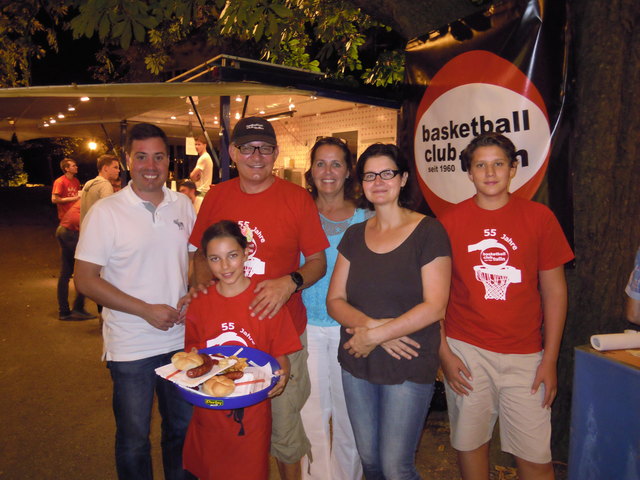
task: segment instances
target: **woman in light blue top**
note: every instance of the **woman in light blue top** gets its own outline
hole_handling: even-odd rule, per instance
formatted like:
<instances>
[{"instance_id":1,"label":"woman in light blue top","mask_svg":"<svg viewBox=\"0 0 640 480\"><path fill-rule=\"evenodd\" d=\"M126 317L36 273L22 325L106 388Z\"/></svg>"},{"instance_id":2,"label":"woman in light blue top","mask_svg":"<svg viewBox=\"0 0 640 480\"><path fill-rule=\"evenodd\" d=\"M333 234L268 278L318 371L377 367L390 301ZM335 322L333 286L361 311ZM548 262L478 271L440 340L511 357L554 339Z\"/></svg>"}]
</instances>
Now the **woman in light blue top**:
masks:
<instances>
[{"instance_id":1,"label":"woman in light blue top","mask_svg":"<svg viewBox=\"0 0 640 480\"><path fill-rule=\"evenodd\" d=\"M351 154L345 142L335 137L324 137L317 141L311 150L311 166L304 176L318 208L323 228L331 245L326 250L327 274L314 285L302 291L302 295L307 311L308 366L311 383L311 393L301 413L305 431L311 443L313 461L309 464L306 456L303 460L302 479L324 480L328 478L335 480L359 480L362 476L362 470L346 408L341 377L341 370L337 360L340 336L340 325L329 317L326 308L326 296L337 255L337 246L347 228L353 224L364 221L373 213L356 207L356 184L353 179Z\"/></svg>"}]
</instances>

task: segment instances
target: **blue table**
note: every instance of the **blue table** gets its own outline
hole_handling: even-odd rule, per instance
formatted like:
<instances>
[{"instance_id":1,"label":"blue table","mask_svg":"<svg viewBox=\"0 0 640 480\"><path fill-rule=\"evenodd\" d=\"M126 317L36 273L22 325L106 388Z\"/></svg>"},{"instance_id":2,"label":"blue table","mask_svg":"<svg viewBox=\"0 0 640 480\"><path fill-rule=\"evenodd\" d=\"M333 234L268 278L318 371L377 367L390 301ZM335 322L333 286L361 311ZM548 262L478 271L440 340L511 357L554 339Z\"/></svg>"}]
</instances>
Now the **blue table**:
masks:
<instances>
[{"instance_id":1,"label":"blue table","mask_svg":"<svg viewBox=\"0 0 640 480\"><path fill-rule=\"evenodd\" d=\"M575 348L575 363L573 384L569 463L569 480L640 480L640 357L635 357L624 351L598 352L587 345Z\"/></svg>"}]
</instances>

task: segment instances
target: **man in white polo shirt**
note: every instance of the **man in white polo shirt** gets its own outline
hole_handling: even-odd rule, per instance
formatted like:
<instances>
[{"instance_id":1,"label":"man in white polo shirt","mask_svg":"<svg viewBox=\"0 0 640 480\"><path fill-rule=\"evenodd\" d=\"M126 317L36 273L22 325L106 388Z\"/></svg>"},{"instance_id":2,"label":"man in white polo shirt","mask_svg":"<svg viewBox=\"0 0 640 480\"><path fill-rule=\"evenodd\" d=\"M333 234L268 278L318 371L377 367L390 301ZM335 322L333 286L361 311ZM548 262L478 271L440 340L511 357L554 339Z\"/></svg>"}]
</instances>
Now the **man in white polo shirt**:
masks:
<instances>
[{"instance_id":1,"label":"man in white polo shirt","mask_svg":"<svg viewBox=\"0 0 640 480\"><path fill-rule=\"evenodd\" d=\"M188 241L195 219L194 210L188 198L165 188L169 164L167 138L162 130L150 124L137 124L129 133L127 144L127 159L132 179L128 186L94 205L85 218L76 253L76 288L103 306L103 320L104 356L113 381L113 406L116 423L116 465L119 479L152 479L149 430L154 393L157 394L159 409L163 418L162 444L165 479L181 479L190 476L182 468L182 447L191 414L191 406L181 398L174 385L155 374L154 369L170 362L171 356L184 346L184 327L180 322L176 304L187 291Z\"/></svg>"}]
</instances>

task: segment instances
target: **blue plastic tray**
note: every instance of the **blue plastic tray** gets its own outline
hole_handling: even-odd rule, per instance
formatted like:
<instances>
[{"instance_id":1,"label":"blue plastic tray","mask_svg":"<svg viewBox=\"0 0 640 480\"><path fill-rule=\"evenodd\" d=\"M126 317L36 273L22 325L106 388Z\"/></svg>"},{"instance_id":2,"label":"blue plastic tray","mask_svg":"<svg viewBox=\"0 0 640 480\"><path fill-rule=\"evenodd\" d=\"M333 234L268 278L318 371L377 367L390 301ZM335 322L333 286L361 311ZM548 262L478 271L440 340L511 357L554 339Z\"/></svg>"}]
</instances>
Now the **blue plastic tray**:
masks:
<instances>
[{"instance_id":1,"label":"blue plastic tray","mask_svg":"<svg viewBox=\"0 0 640 480\"><path fill-rule=\"evenodd\" d=\"M232 397L211 397L198 393L187 387L176 385L184 399L195 406L212 409L233 409L247 407L260 402L266 399L269 392L276 384L279 380L279 376L273 376L269 385L265 388L259 391L247 395ZM260 350L248 347L244 347L236 345L227 345L210 347L199 350L201 353L216 354L221 354L229 357L234 354L242 347L242 351L236 354L239 358L247 358L247 362L252 362L260 366L265 366L270 362L273 373L278 371L281 367L274 357Z\"/></svg>"}]
</instances>

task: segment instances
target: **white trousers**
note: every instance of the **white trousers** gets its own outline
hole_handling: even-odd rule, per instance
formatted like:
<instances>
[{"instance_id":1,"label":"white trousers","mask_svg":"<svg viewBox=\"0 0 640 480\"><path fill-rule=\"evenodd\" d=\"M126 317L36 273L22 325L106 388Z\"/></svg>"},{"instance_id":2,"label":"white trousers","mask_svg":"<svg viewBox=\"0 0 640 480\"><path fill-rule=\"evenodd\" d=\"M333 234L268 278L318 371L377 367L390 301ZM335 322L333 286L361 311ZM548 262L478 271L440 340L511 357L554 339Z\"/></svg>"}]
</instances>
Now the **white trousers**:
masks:
<instances>
[{"instance_id":1,"label":"white trousers","mask_svg":"<svg viewBox=\"0 0 640 480\"><path fill-rule=\"evenodd\" d=\"M346 407L341 377L341 369L337 360L340 337L340 327L322 327L307 325L308 359L308 366L311 385L311 393L301 412L304 429L311 443L312 460L310 464L306 455L302 460L302 480L360 480L362 476L362 469Z\"/></svg>"}]
</instances>

